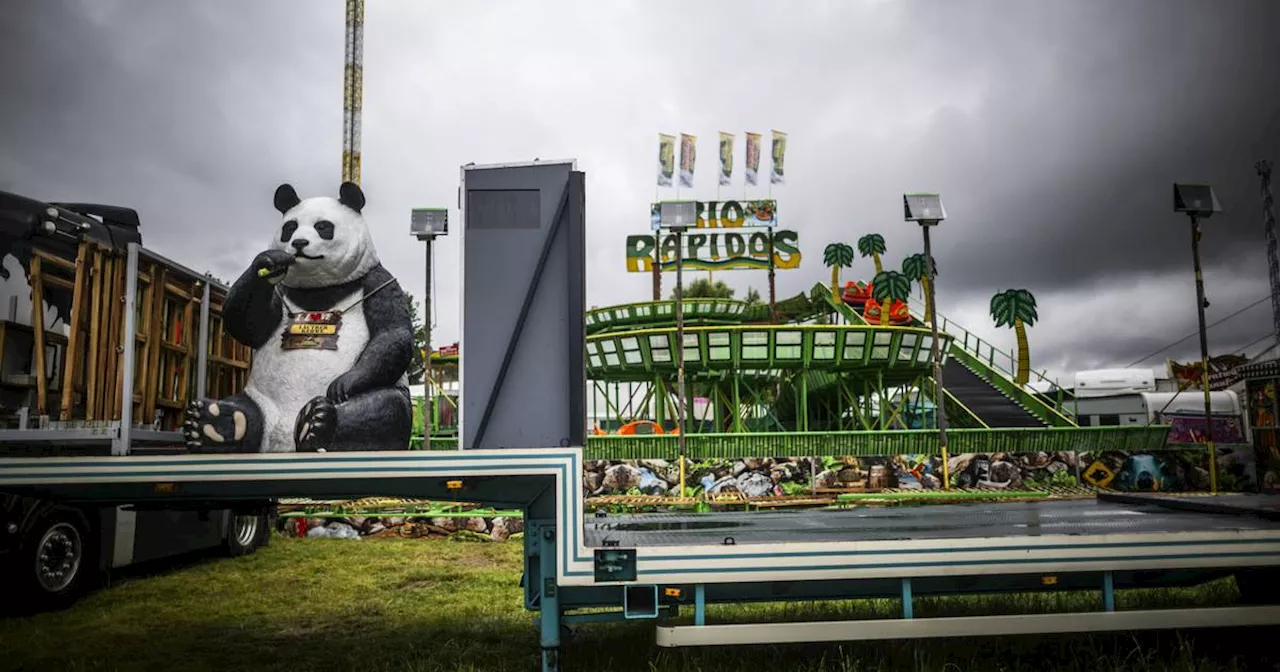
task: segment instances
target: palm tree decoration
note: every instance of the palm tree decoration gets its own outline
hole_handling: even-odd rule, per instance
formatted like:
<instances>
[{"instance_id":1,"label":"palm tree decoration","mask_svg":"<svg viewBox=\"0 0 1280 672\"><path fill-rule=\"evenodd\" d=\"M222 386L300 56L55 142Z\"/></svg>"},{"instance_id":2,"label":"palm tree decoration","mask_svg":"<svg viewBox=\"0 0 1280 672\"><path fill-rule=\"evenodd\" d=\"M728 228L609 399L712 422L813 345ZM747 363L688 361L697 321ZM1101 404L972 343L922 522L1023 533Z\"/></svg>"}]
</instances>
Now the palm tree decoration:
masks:
<instances>
[{"instance_id":1,"label":"palm tree decoration","mask_svg":"<svg viewBox=\"0 0 1280 672\"><path fill-rule=\"evenodd\" d=\"M925 255L921 253L917 253L905 258L902 263L902 271L905 276L912 281L920 283L925 300L925 318L927 322L932 323L934 319L934 311L929 290L930 274L928 270ZM936 259L934 260L932 275L936 277L937 271Z\"/></svg>"},{"instance_id":2,"label":"palm tree decoration","mask_svg":"<svg viewBox=\"0 0 1280 672\"><path fill-rule=\"evenodd\" d=\"M824 249L824 264L832 269L831 286L832 300L840 301L839 284L839 268L851 266L855 258L853 247L843 243L830 243Z\"/></svg>"},{"instance_id":3,"label":"palm tree decoration","mask_svg":"<svg viewBox=\"0 0 1280 672\"><path fill-rule=\"evenodd\" d=\"M885 252L886 248L884 238L880 234L872 233L863 236L858 240L857 245L859 251L862 257L872 256L874 262L877 275L883 272L881 257Z\"/></svg>"},{"instance_id":4,"label":"palm tree decoration","mask_svg":"<svg viewBox=\"0 0 1280 672\"><path fill-rule=\"evenodd\" d=\"M1026 289L1010 289L1001 292L992 297L990 305L990 312L997 326L1011 326L1015 329L1018 349L1017 370L1014 382L1020 386L1028 383L1030 371L1029 362L1029 348L1025 327L1033 325L1038 318L1035 297Z\"/></svg>"},{"instance_id":5,"label":"palm tree decoration","mask_svg":"<svg viewBox=\"0 0 1280 672\"><path fill-rule=\"evenodd\" d=\"M880 306L881 326L889 326L892 309L895 302L905 302L909 295L911 282L908 277L896 271L891 270L878 273L873 280L873 297Z\"/></svg>"}]
</instances>

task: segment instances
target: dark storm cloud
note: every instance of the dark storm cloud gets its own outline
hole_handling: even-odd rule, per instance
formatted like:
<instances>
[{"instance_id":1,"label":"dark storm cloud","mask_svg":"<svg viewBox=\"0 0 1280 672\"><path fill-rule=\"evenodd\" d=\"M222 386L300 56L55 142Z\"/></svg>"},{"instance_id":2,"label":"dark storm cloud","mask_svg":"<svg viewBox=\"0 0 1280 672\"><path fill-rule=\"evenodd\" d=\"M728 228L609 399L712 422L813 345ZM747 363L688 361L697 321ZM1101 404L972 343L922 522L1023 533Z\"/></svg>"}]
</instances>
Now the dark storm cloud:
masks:
<instances>
[{"instance_id":1,"label":"dark storm cloud","mask_svg":"<svg viewBox=\"0 0 1280 672\"><path fill-rule=\"evenodd\" d=\"M1187 221L1171 213L1171 183L1176 180L1213 182L1228 211L1208 222L1203 254L1207 266L1227 266L1260 251L1261 223L1255 160L1280 153L1280 50L1268 26L1280 24L1279 3L1128 2L1120 3L1077 3L1063 15L1034 16L1027 8L1002 18L1025 33L1022 41L1004 42L993 56L1009 62L991 88L981 107L970 114L944 115L921 144L948 158L944 181L955 183L957 209L976 234L955 237L947 251L962 260L977 260L994 250L1008 282L1048 286L1088 282L1091 278L1183 269L1189 258ZM1030 38L1054 58L1051 64L1018 65ZM962 284L982 282L983 265L961 262L952 278ZM972 9L948 4L953 11ZM1001 37L1014 31L995 29Z\"/></svg>"},{"instance_id":2,"label":"dark storm cloud","mask_svg":"<svg viewBox=\"0 0 1280 672\"><path fill-rule=\"evenodd\" d=\"M1211 322L1267 293L1255 159L1280 159L1278 42L1267 32L1280 23L1280 3L1269 0L1219 2L1155 0L855 2L801 3L791 12L775 2L653 2L370 3L366 10L364 172L368 216L385 263L415 294L421 286L421 247L403 244L402 221L409 207L452 204L461 163L576 157L588 174L588 304L602 305L647 299L648 276L623 273L623 239L646 228L656 132L696 132L702 148L695 198L714 198L714 131L748 131L789 131L788 184L774 189L784 223L800 232L803 267L777 274L780 299L823 282L822 245L879 231L888 241L890 268L920 247L919 229L901 222L900 193L921 188L942 191L951 217L935 234L941 312L1003 345L1013 334L993 328L985 304L997 289L1026 286L1040 298L1041 323L1031 331L1036 368L1122 365L1196 328L1186 222L1170 213L1171 181L1213 181L1227 210L1205 224ZM108 201L140 208L149 247L230 278L262 244L275 219L269 196L278 182L292 181L304 197L336 188L341 131L342 2L160 2L39 0L10 10L0 28L0 58L12 65L0 73L0 185L41 198ZM458 241L451 236L436 248L440 339L456 338ZM1215 348L1242 345L1269 327L1264 306L1211 331ZM740 289L766 289L763 273L717 273ZM844 277L869 279L871 262L861 259Z\"/></svg>"},{"instance_id":3,"label":"dark storm cloud","mask_svg":"<svg viewBox=\"0 0 1280 672\"><path fill-rule=\"evenodd\" d=\"M250 250L263 244L262 227L275 225L269 205L272 185L289 179L337 186L337 142L327 154L293 131L308 125L340 125L341 70L332 66L337 57L325 42L341 42L341 21L310 22L284 3L257 3L251 16L208 3L43 0L9 7L0 29L0 59L9 65L0 74L5 103L0 109L0 177L14 190L49 200L94 200L135 207L141 212L146 244L190 260L192 243L199 245L205 263L224 274L234 273ZM330 89L317 91L316 81L332 83Z\"/></svg>"}]
</instances>

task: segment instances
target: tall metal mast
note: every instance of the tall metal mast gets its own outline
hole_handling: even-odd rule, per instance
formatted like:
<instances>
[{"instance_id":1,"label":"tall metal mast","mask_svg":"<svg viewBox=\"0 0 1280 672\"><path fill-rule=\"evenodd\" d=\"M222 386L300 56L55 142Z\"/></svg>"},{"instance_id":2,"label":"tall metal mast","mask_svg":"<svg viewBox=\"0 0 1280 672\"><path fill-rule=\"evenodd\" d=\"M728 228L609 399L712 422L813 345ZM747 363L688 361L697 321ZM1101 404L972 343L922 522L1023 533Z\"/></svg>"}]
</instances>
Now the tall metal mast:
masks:
<instances>
[{"instance_id":1,"label":"tall metal mast","mask_svg":"<svg viewBox=\"0 0 1280 672\"><path fill-rule=\"evenodd\" d=\"M1263 202L1264 225L1267 244L1271 301L1273 312L1273 329L1277 332L1276 343L1280 347L1280 260L1277 253L1277 243L1276 224L1271 187L1271 163L1267 160L1262 160L1256 163L1257 172L1261 179L1261 190Z\"/></svg>"},{"instance_id":2,"label":"tall metal mast","mask_svg":"<svg viewBox=\"0 0 1280 672\"><path fill-rule=\"evenodd\" d=\"M364 0L346 0L344 100L343 153L342 181L359 184L360 180L361 154L361 125Z\"/></svg>"}]
</instances>

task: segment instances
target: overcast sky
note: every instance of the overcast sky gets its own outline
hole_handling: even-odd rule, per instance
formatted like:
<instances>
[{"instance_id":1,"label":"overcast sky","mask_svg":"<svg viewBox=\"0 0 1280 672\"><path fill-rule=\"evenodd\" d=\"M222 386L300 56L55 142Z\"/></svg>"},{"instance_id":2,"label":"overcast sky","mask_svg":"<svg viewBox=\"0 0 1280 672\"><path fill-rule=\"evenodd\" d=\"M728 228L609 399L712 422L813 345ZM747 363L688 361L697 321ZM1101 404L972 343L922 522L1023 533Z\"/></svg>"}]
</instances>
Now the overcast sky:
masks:
<instances>
[{"instance_id":1,"label":"overcast sky","mask_svg":"<svg viewBox=\"0 0 1280 672\"><path fill-rule=\"evenodd\" d=\"M1057 373L1127 364L1196 329L1188 222L1170 211L1174 180L1212 182L1226 211L1207 222L1203 248L1211 323L1267 295L1268 282L1256 159L1280 160L1280 1L1242 0L719 2L637 1L460 3L374 0L366 7L362 185L380 257L411 293L423 292L422 248L406 234L411 207L454 205L460 164L575 157L587 175L588 304L601 306L650 298L650 277L625 272L624 237L647 230L658 133L693 133L700 139L694 198L716 198L716 133L735 132L739 165L729 194L742 195L742 132L788 132L787 185L772 188L783 224L800 232L802 267L777 273L780 300L830 278L820 259L823 245L877 231L886 237L889 267L920 248L919 229L900 220L902 191L941 191L950 217L935 233L940 313L1008 349L1013 331L995 328L986 307L995 290L1024 287L1037 295L1041 320L1029 332L1034 367ZM290 181L303 197L336 193L340 179L344 9L342 0L198 2L194 0L6 0L0 31L0 187L42 199L110 202L138 208L149 248L230 279L267 243L279 221L270 199L277 184ZM458 240L448 237L437 246L436 343L457 339ZM1235 351L1271 331L1268 302L1209 332L1213 354ZM739 289L768 287L765 272L741 271L716 274ZM1197 340L1189 339L1166 356L1196 357ZM870 279L872 262L860 259L846 275ZM1143 363L1163 369L1164 355Z\"/></svg>"}]
</instances>

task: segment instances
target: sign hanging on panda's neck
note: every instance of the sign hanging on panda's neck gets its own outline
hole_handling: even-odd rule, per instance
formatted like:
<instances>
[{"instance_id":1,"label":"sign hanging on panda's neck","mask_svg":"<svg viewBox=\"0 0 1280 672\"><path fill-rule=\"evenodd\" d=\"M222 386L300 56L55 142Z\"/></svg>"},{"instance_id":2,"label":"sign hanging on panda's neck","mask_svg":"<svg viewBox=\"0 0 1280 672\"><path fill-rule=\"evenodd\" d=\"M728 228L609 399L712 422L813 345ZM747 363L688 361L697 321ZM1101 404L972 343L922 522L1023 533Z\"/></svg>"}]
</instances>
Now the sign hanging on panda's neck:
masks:
<instances>
[{"instance_id":1,"label":"sign hanging on panda's neck","mask_svg":"<svg viewBox=\"0 0 1280 672\"><path fill-rule=\"evenodd\" d=\"M342 315L340 311L292 313L281 339L281 347L285 350L336 350L341 326Z\"/></svg>"}]
</instances>

